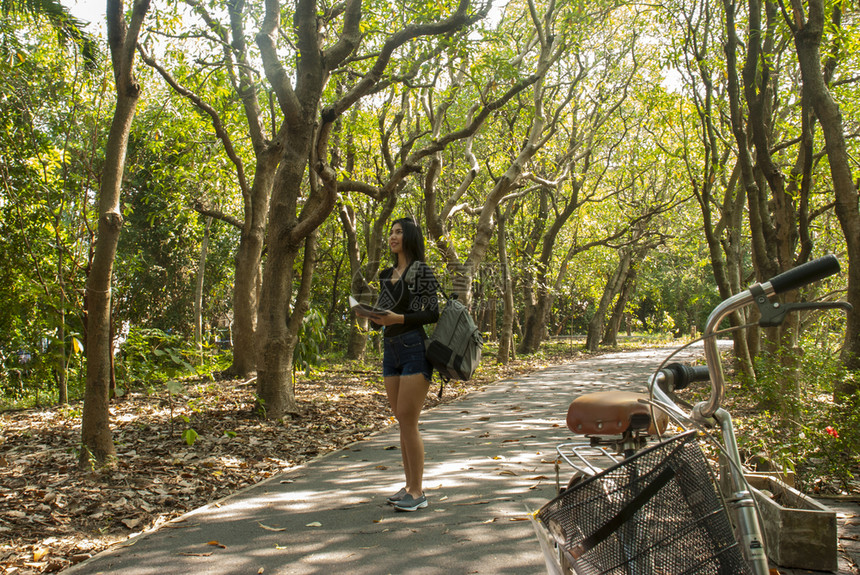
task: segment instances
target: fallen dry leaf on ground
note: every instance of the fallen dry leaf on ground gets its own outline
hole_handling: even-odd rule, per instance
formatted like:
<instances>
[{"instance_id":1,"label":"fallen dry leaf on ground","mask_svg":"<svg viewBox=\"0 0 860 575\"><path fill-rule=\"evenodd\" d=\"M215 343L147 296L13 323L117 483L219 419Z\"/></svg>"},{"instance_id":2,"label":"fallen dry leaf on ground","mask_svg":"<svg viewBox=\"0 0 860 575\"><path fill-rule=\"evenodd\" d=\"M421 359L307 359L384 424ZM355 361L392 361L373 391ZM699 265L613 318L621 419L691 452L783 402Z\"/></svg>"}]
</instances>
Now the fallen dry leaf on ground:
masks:
<instances>
[{"instance_id":1,"label":"fallen dry leaf on ground","mask_svg":"<svg viewBox=\"0 0 860 575\"><path fill-rule=\"evenodd\" d=\"M134 391L112 401L110 409L113 436L119 459L114 467L94 474L78 471L77 459L80 443L80 404L0 413L0 573L27 575L60 571L138 533L156 528L180 515L360 439L392 423L380 373L330 370L309 380L300 377L295 388L302 413L282 421L263 421L253 413L254 386L238 380L185 382L183 395L174 398L172 434L167 391L160 387L154 394ZM444 403L496 380L534 369L532 363L518 362L504 368L494 367L470 382L451 382L445 385ZM190 447L180 435L190 426L199 436ZM435 384L426 402L429 407L439 403ZM170 528L181 529L188 525L171 523Z\"/></svg>"}]
</instances>

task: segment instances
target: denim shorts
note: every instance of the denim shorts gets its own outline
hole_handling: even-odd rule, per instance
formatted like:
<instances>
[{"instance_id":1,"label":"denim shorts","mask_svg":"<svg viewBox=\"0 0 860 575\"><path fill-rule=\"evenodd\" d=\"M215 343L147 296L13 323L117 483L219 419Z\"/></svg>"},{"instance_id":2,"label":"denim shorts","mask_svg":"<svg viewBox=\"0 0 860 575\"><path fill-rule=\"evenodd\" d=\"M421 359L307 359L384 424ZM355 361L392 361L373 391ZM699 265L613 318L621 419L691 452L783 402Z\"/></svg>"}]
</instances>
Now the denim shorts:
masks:
<instances>
[{"instance_id":1,"label":"denim shorts","mask_svg":"<svg viewBox=\"0 0 860 575\"><path fill-rule=\"evenodd\" d=\"M383 377L402 376L423 373L429 382L432 377L432 367L425 357L425 336L421 330L412 330L397 336L389 337L383 337Z\"/></svg>"}]
</instances>

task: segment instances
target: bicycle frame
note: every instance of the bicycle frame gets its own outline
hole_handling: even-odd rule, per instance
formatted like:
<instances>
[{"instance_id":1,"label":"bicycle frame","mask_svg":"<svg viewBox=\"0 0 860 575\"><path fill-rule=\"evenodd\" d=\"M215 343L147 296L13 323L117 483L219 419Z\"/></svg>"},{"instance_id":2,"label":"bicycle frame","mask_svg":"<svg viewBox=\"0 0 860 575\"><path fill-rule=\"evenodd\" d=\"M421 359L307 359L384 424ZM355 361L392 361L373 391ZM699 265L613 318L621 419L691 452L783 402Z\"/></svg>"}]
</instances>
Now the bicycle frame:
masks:
<instances>
[{"instance_id":1,"label":"bicycle frame","mask_svg":"<svg viewBox=\"0 0 860 575\"><path fill-rule=\"evenodd\" d=\"M851 307L843 303L798 303L783 305L771 302L769 297L824 278L839 271L839 261L833 256L827 256L788 271L725 300L715 308L708 318L703 336L704 348L711 388L710 398L694 406L690 413L684 412L658 384L661 377L673 377L661 371L649 381L652 401L645 401L680 422L690 422L700 427L719 425L728 463L726 467L730 492L725 499L726 508L735 525L735 538L750 569L755 575L769 575L769 569L755 503L743 473L743 468L731 416L721 405L724 398L725 380L716 339L717 330L724 319L734 312L753 303L757 304L762 314L759 324L763 326L778 325L791 309L804 308ZM625 459L616 457L598 444L566 443L556 447L560 458L585 475L600 473L602 469L588 461L594 457L602 457L616 463ZM574 462L574 457L581 461L580 466ZM697 379L704 378L703 372ZM637 450L631 445L631 452Z\"/></svg>"},{"instance_id":2,"label":"bicycle frame","mask_svg":"<svg viewBox=\"0 0 860 575\"><path fill-rule=\"evenodd\" d=\"M752 304L754 297L752 291L748 290L727 299L714 309L707 321L704 336L704 349L711 380L711 396L709 400L696 405L691 414L694 421L703 422L713 417L718 424L721 430L726 456L730 460L727 468L730 481L731 496L727 500L730 516L735 517L738 539L745 556L751 568L756 575L768 575L769 569L761 529L753 498L743 474L742 462L730 414L720 406L724 397L725 380L716 340L713 334L725 318L735 311ZM761 286L766 298L776 292L769 281Z\"/></svg>"},{"instance_id":3,"label":"bicycle frame","mask_svg":"<svg viewBox=\"0 0 860 575\"><path fill-rule=\"evenodd\" d=\"M731 495L726 501L729 514L736 521L736 535L744 556L754 575L769 575L769 568L757 512L753 498L743 474L742 462L730 413L719 407L710 411L710 415L705 416L712 401L699 403L695 406L689 418L698 424L707 425L714 421L718 424L721 430L726 456L729 461L727 468L729 474ZM707 336L714 331L724 317L733 311L748 304L751 298L744 297L748 292L725 302L727 311L723 310L717 319L712 312L713 323L709 320L705 336L705 349L708 368L711 378L712 392L711 401L716 395L719 399L716 405L722 400L724 383L722 367L715 338ZM655 404L668 413L672 418L683 420L688 418L687 414L677 408L674 402L657 384L656 379L652 379L651 390Z\"/></svg>"},{"instance_id":4,"label":"bicycle frame","mask_svg":"<svg viewBox=\"0 0 860 575\"><path fill-rule=\"evenodd\" d=\"M793 306L782 306L778 303L770 304L770 296L797 288L839 272L839 262L834 256L830 255L797 267L760 284L755 284L748 289L725 300L714 309L707 320L703 338L704 351L710 376L711 394L709 399L694 406L690 418L697 423L704 424L713 419L721 429L726 456L729 461L728 470L731 494L727 501L730 514L735 518L738 538L750 566L756 575L767 575L769 570L755 504L743 473L742 463L730 414L720 407L724 398L725 380L715 334L720 325L730 314L755 302L763 312L763 319L767 316L768 325L777 325ZM795 304L794 307L834 307L827 304ZM659 393L659 401L674 407L673 403L665 394ZM652 384L652 391L662 392L658 386Z\"/></svg>"}]
</instances>

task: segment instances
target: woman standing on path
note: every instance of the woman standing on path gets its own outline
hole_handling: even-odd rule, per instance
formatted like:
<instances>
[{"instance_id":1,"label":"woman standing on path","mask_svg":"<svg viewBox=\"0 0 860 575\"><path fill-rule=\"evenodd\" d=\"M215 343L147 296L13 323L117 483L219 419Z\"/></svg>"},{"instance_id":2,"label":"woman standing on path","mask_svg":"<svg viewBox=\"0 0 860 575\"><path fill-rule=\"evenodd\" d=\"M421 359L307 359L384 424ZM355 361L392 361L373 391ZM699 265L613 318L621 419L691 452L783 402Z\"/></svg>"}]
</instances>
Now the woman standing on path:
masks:
<instances>
[{"instance_id":1,"label":"woman standing on path","mask_svg":"<svg viewBox=\"0 0 860 575\"><path fill-rule=\"evenodd\" d=\"M383 326L383 377L390 406L400 426L400 442L406 485L397 493L386 500L400 511L413 511L428 506L423 490L424 447L418 427L419 417L432 378L432 368L425 356L425 324L436 323L439 315L437 292L438 283L432 271L423 260L425 251L422 231L411 218L402 218L393 222L388 242L393 259L393 266L380 272L380 296L377 306L386 309L388 313L370 318L377 324Z\"/></svg>"}]
</instances>

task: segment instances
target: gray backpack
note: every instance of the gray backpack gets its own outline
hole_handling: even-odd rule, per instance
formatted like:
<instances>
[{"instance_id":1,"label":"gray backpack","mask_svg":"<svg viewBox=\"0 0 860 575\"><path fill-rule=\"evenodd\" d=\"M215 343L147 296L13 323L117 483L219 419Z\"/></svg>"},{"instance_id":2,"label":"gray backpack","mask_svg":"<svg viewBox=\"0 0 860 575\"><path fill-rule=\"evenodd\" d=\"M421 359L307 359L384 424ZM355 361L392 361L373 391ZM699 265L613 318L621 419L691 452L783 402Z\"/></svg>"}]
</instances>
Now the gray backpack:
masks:
<instances>
[{"instance_id":1,"label":"gray backpack","mask_svg":"<svg viewBox=\"0 0 860 575\"><path fill-rule=\"evenodd\" d=\"M447 302L441 312L432 335L426 342L426 357L445 382L452 379L466 381L472 377L481 360L483 343L482 337L466 306L454 296L449 298L445 295Z\"/></svg>"}]
</instances>

